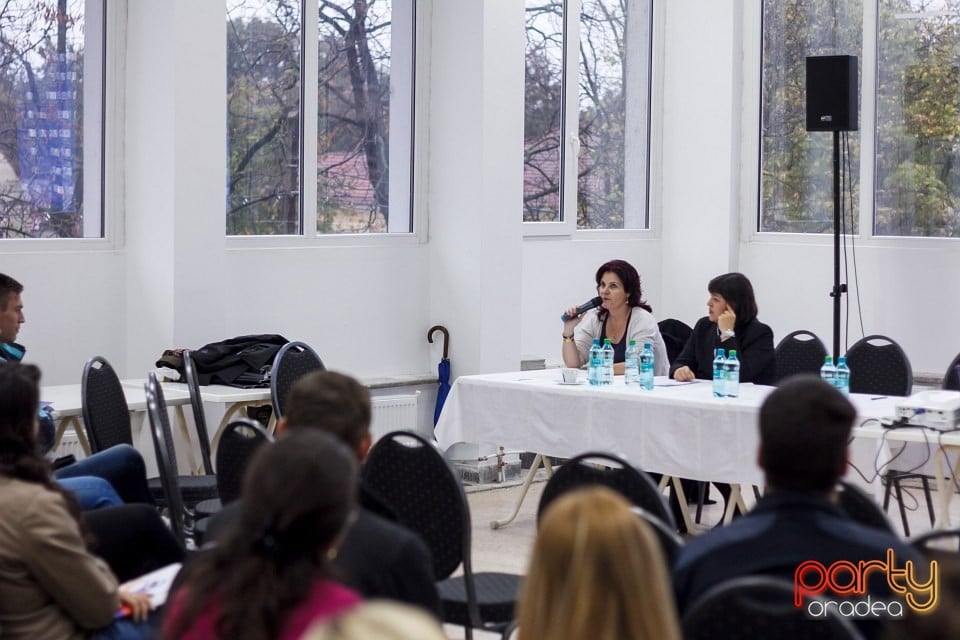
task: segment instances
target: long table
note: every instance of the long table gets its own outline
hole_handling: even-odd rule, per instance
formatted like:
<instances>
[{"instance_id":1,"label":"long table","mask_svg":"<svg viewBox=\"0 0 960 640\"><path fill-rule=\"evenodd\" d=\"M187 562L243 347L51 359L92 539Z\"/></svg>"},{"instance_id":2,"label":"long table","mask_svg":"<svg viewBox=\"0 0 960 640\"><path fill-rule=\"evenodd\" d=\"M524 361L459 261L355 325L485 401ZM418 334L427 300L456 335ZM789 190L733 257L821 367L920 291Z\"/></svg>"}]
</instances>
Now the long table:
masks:
<instances>
[{"instance_id":1,"label":"long table","mask_svg":"<svg viewBox=\"0 0 960 640\"><path fill-rule=\"evenodd\" d=\"M666 378L657 378L652 392L625 386L622 376L616 377L613 386L563 385L559 369L461 376L454 382L435 430L439 445L445 449L456 442L491 442L512 449L568 458L588 451L614 452L647 471L669 476L731 483L737 491L737 485L762 485L765 478L755 459L759 441L757 422L758 409L773 387L741 384L739 398L714 398L710 381L677 383ZM855 465L874 482L891 455L888 445L915 437L919 429L884 430L877 420L893 415L897 398L852 394L851 399L860 414L850 452ZM950 435L944 445L960 447L960 436ZM491 523L496 529L510 520Z\"/></svg>"}]
</instances>

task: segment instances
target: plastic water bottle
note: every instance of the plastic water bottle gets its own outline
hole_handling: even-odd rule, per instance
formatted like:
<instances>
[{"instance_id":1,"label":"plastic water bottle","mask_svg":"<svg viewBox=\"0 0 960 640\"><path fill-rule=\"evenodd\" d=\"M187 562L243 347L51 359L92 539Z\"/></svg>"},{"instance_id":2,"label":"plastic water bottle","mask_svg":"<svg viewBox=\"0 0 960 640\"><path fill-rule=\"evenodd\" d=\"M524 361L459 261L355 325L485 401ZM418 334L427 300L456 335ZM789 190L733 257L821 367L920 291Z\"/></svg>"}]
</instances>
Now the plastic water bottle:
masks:
<instances>
[{"instance_id":1,"label":"plastic water bottle","mask_svg":"<svg viewBox=\"0 0 960 640\"><path fill-rule=\"evenodd\" d=\"M588 383L593 386L601 385L601 378L602 360L601 347L599 338L594 338L593 343L589 351L588 362Z\"/></svg>"},{"instance_id":2,"label":"plastic water bottle","mask_svg":"<svg viewBox=\"0 0 960 640\"><path fill-rule=\"evenodd\" d=\"M625 352L624 371L624 379L626 385L640 384L640 375L639 350L635 340L630 340L627 348Z\"/></svg>"},{"instance_id":3,"label":"plastic water bottle","mask_svg":"<svg viewBox=\"0 0 960 640\"><path fill-rule=\"evenodd\" d=\"M726 351L722 348L716 348L715 353L715 357L713 361L713 393L714 397L724 397L726 394L726 377L724 368L726 357Z\"/></svg>"},{"instance_id":4,"label":"plastic water bottle","mask_svg":"<svg viewBox=\"0 0 960 640\"><path fill-rule=\"evenodd\" d=\"M614 361L614 351L610 338L605 338L602 349L602 366L601 385L612 385L614 377L613 369Z\"/></svg>"},{"instance_id":5,"label":"plastic water bottle","mask_svg":"<svg viewBox=\"0 0 960 640\"><path fill-rule=\"evenodd\" d=\"M645 343L643 350L640 355L640 365L639 380L641 389L649 391L653 389L654 385L654 353L650 343Z\"/></svg>"},{"instance_id":6,"label":"plastic water bottle","mask_svg":"<svg viewBox=\"0 0 960 640\"><path fill-rule=\"evenodd\" d=\"M739 396L739 384L740 364L736 354L736 350L730 350L724 364L725 380L725 386L726 396L735 398Z\"/></svg>"},{"instance_id":7,"label":"plastic water bottle","mask_svg":"<svg viewBox=\"0 0 960 640\"><path fill-rule=\"evenodd\" d=\"M832 356L829 355L825 356L824 363L820 370L820 375L822 379L833 386L836 386L836 369L834 366Z\"/></svg>"},{"instance_id":8,"label":"plastic water bottle","mask_svg":"<svg viewBox=\"0 0 960 640\"><path fill-rule=\"evenodd\" d=\"M845 396L849 396L850 390L850 370L847 364L844 356L839 356L835 370L835 387L842 392Z\"/></svg>"}]
</instances>

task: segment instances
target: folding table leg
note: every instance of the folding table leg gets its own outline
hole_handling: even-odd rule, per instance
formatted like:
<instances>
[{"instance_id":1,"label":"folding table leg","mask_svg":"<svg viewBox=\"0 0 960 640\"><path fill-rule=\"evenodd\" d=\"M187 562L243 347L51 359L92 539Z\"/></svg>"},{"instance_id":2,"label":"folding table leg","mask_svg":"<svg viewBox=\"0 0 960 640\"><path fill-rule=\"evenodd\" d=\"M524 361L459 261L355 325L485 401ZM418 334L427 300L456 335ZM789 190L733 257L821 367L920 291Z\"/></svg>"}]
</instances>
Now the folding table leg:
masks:
<instances>
[{"instance_id":1,"label":"folding table leg","mask_svg":"<svg viewBox=\"0 0 960 640\"><path fill-rule=\"evenodd\" d=\"M526 495L535 478L537 472L542 463L547 473L548 477L552 477L553 473L553 467L548 457L541 454L537 453L533 461L526 477L522 485L521 493L517 500L512 512L507 518L500 520L494 520L490 522L490 528L494 530L505 526L514 520L518 514L521 506Z\"/></svg>"}]
</instances>

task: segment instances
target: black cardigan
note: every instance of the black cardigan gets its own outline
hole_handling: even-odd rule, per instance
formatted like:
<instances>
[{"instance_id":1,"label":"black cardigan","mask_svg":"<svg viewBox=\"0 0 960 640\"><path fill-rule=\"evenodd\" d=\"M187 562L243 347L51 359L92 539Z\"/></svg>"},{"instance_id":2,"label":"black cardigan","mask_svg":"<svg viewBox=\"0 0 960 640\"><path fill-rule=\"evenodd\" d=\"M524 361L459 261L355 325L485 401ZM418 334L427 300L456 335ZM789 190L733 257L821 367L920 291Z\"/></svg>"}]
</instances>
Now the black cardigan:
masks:
<instances>
[{"instance_id":1,"label":"black cardigan","mask_svg":"<svg viewBox=\"0 0 960 640\"><path fill-rule=\"evenodd\" d=\"M740 382L771 385L775 382L775 359L772 329L756 319L735 328L736 335L722 342L718 334L716 323L710 321L708 317L702 317L696 324L691 335L678 357L671 362L670 377L680 367L688 365L698 379L712 379L712 364L716 348L721 347L728 351L734 349L740 362Z\"/></svg>"}]
</instances>

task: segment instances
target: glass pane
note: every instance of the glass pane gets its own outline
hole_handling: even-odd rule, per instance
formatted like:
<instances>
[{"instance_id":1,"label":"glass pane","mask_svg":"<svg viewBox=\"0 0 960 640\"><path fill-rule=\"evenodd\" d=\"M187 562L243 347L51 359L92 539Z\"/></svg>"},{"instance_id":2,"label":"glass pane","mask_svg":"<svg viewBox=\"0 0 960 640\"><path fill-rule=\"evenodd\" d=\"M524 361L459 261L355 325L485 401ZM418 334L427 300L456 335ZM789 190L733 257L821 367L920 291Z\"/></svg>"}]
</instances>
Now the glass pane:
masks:
<instances>
[{"instance_id":1,"label":"glass pane","mask_svg":"<svg viewBox=\"0 0 960 640\"><path fill-rule=\"evenodd\" d=\"M960 236L960 91L960 74L960 4L954 0L880 1L878 45L877 138L875 197L876 201L875 234L880 235L915 236Z\"/></svg>"},{"instance_id":2,"label":"glass pane","mask_svg":"<svg viewBox=\"0 0 960 640\"><path fill-rule=\"evenodd\" d=\"M410 165L411 115L409 100L412 82L412 2L388 0L340 0L320 3L318 33L317 232L322 233L376 233L413 231L409 210L409 172L401 169L391 172L391 158L405 166ZM406 47L401 55L406 64L392 65L392 48ZM398 189L391 189L391 178L399 181ZM408 29L393 29L402 24ZM402 86L391 87L391 81Z\"/></svg>"},{"instance_id":3,"label":"glass pane","mask_svg":"<svg viewBox=\"0 0 960 640\"><path fill-rule=\"evenodd\" d=\"M609 229L642 228L647 227L646 186L648 147L647 140L649 104L650 26L648 3L622 0L583 0L580 14L579 83L577 225L578 229ZM628 105L631 116L627 121Z\"/></svg>"},{"instance_id":4,"label":"glass pane","mask_svg":"<svg viewBox=\"0 0 960 640\"><path fill-rule=\"evenodd\" d=\"M563 1L547 2L535 0L526 0L525 108L524 127L524 199L523 222L561 221L560 196L563 90Z\"/></svg>"},{"instance_id":5,"label":"glass pane","mask_svg":"<svg viewBox=\"0 0 960 640\"><path fill-rule=\"evenodd\" d=\"M762 81L761 96L761 154L759 230L773 232L832 233L834 216L833 163L833 132L806 132L806 56L854 55L860 58L862 43L862 3L858 0L812 0L804 3L764 1L763 6ZM843 229L850 234L858 229L859 133L845 133L849 142L848 179L842 186L847 214Z\"/></svg>"},{"instance_id":6,"label":"glass pane","mask_svg":"<svg viewBox=\"0 0 960 640\"><path fill-rule=\"evenodd\" d=\"M228 235L296 234L300 232L300 126L301 2L288 0L227 0L227 83L228 173L226 226Z\"/></svg>"},{"instance_id":7,"label":"glass pane","mask_svg":"<svg viewBox=\"0 0 960 640\"><path fill-rule=\"evenodd\" d=\"M84 105L84 71L101 76L90 80L95 84L102 82L103 22L92 21L88 29L85 0L63 0L48 2L22 0L4 2L0 7L0 229L0 238L42 237L80 238L102 236L102 212L99 196L102 152L99 143L101 104ZM89 153L89 165L84 164L84 117L91 119L87 132L96 147ZM88 208L84 207L84 177L89 185ZM85 34L91 38L100 37L85 52ZM98 15L103 6L98 3L93 12Z\"/></svg>"}]
</instances>

